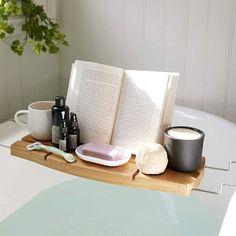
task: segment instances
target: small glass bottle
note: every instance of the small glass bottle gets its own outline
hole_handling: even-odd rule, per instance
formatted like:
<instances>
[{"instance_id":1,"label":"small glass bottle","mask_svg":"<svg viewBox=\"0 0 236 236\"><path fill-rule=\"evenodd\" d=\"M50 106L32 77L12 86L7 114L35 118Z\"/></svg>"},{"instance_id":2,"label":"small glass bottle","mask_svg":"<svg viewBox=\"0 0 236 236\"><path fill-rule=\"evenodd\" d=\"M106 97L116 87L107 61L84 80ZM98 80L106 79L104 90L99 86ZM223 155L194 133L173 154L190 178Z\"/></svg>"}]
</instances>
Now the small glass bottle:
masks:
<instances>
[{"instance_id":1,"label":"small glass bottle","mask_svg":"<svg viewBox=\"0 0 236 236\"><path fill-rule=\"evenodd\" d=\"M77 148L79 146L80 142L80 130L79 130L77 117L75 113L71 112L70 115L69 132L69 149L73 150Z\"/></svg>"},{"instance_id":2,"label":"small glass bottle","mask_svg":"<svg viewBox=\"0 0 236 236\"><path fill-rule=\"evenodd\" d=\"M59 143L60 127L61 124L63 119L66 119L68 125L69 119L69 107L65 105L65 100L64 96L56 96L55 99L55 104L52 108L52 143L57 146L58 146Z\"/></svg>"},{"instance_id":3,"label":"small glass bottle","mask_svg":"<svg viewBox=\"0 0 236 236\"><path fill-rule=\"evenodd\" d=\"M59 143L59 149L60 149L66 152L68 151L68 146L69 144L68 140L69 142L68 135L68 128L66 119L63 119L60 127Z\"/></svg>"}]
</instances>

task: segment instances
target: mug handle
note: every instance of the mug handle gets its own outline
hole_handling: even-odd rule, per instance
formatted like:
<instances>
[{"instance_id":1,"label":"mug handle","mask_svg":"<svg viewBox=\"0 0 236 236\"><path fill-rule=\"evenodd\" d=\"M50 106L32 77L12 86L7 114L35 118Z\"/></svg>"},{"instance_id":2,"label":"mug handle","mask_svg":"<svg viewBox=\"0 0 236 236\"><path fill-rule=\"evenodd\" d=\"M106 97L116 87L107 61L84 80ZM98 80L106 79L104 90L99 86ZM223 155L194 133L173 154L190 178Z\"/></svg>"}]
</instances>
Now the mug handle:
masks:
<instances>
[{"instance_id":1,"label":"mug handle","mask_svg":"<svg viewBox=\"0 0 236 236\"><path fill-rule=\"evenodd\" d=\"M18 116L21 114L28 114L28 110L20 110L16 112L14 118L14 119L18 125L22 127L27 128L28 123L20 120L19 121Z\"/></svg>"}]
</instances>

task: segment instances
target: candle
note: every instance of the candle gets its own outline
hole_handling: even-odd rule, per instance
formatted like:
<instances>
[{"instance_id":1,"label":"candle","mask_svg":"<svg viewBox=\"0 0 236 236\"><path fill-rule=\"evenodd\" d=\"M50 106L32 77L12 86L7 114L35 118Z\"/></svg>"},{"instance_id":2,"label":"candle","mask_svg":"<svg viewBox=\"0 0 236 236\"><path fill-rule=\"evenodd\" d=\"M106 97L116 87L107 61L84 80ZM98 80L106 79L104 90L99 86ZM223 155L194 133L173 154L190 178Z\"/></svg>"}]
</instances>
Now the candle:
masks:
<instances>
[{"instance_id":1,"label":"candle","mask_svg":"<svg viewBox=\"0 0 236 236\"><path fill-rule=\"evenodd\" d=\"M168 130L167 134L174 138L184 140L193 140L201 138L202 134L197 131L190 128L173 128L169 130Z\"/></svg>"},{"instance_id":2,"label":"candle","mask_svg":"<svg viewBox=\"0 0 236 236\"><path fill-rule=\"evenodd\" d=\"M201 162L202 153L204 137L204 133L200 130L195 128L183 126L178 126L174 127L171 127L165 130L164 135L164 145L168 155L168 167L177 171L181 171L185 172L197 170L200 166Z\"/></svg>"}]
</instances>

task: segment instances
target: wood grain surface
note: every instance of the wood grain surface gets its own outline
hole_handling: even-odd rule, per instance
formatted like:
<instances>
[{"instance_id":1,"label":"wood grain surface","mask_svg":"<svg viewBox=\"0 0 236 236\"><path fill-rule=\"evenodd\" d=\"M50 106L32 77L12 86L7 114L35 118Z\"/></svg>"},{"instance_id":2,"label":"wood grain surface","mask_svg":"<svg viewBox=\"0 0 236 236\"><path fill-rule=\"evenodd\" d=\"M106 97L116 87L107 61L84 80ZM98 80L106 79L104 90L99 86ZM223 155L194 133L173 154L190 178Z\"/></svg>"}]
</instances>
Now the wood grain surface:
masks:
<instances>
[{"instance_id":1,"label":"wood grain surface","mask_svg":"<svg viewBox=\"0 0 236 236\"><path fill-rule=\"evenodd\" d=\"M205 159L203 156L201 166L197 171L184 173L171 170L167 168L164 173L157 175L146 175L141 173L137 168L135 162L135 158L133 155L128 163L117 167L108 167L84 161L77 157L75 153L71 152L76 156L76 163L68 163L61 157L54 154L43 151L28 151L25 147L29 144L38 141L28 135L23 137L21 141L14 142L11 146L11 154L14 156L20 157L37 163L50 168L70 174L86 178L105 182L109 183L129 186L141 188L175 193L180 195L187 196L191 194L192 189L198 186L204 174L205 163ZM53 145L49 142L42 142L46 145Z\"/></svg>"}]
</instances>

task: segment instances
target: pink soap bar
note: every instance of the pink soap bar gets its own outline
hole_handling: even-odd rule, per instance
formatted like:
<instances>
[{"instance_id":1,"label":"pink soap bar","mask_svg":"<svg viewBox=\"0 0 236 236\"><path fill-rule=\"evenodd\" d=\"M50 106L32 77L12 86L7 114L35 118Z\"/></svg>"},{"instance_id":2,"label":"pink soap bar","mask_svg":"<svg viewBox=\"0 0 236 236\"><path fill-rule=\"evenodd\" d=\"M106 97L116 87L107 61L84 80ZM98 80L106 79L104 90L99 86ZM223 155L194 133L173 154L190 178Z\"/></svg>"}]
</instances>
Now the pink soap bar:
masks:
<instances>
[{"instance_id":1,"label":"pink soap bar","mask_svg":"<svg viewBox=\"0 0 236 236\"><path fill-rule=\"evenodd\" d=\"M90 143L88 143L84 145L83 146L81 149L83 155L89 156L105 160L115 161L120 160L127 158L126 151L126 150L120 147L115 146L106 144Z\"/></svg>"}]
</instances>

